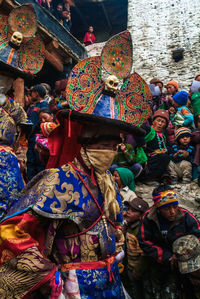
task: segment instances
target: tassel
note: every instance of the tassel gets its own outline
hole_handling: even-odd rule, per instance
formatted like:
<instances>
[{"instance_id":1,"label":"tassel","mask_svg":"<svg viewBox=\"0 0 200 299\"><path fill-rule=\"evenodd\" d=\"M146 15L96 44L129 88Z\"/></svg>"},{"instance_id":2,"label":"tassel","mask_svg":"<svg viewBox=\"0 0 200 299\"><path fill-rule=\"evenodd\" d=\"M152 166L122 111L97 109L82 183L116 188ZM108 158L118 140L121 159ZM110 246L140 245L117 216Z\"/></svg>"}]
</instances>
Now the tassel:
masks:
<instances>
[{"instance_id":1,"label":"tassel","mask_svg":"<svg viewBox=\"0 0 200 299\"><path fill-rule=\"evenodd\" d=\"M71 138L71 114L72 110L69 111L68 124L68 138Z\"/></svg>"},{"instance_id":2,"label":"tassel","mask_svg":"<svg viewBox=\"0 0 200 299\"><path fill-rule=\"evenodd\" d=\"M62 292L62 281L60 273L60 271L56 271L56 272L50 283L51 289L51 294L49 298L50 299L58 299Z\"/></svg>"}]
</instances>

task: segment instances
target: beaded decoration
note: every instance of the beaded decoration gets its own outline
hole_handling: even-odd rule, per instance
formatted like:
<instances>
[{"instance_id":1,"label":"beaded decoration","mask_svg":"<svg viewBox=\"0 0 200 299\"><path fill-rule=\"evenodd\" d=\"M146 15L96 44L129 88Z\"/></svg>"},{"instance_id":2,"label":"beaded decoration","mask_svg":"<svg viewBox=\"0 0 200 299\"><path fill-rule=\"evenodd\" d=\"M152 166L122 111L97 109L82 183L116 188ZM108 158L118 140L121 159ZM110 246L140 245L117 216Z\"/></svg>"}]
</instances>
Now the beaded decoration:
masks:
<instances>
[{"instance_id":1,"label":"beaded decoration","mask_svg":"<svg viewBox=\"0 0 200 299\"><path fill-rule=\"evenodd\" d=\"M165 146L165 141L164 137L159 136L159 135L157 132L156 135L160 151L162 152L160 153L166 153L167 151L166 144Z\"/></svg>"}]
</instances>

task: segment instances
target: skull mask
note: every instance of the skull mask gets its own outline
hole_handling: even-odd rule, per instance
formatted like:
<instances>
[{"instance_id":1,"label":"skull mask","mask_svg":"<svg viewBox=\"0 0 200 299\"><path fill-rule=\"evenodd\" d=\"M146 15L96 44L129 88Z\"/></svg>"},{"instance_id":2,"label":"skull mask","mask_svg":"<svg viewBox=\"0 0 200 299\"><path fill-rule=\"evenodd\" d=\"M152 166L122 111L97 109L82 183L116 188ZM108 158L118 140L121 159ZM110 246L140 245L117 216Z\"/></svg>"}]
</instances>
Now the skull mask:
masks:
<instances>
[{"instance_id":1,"label":"skull mask","mask_svg":"<svg viewBox=\"0 0 200 299\"><path fill-rule=\"evenodd\" d=\"M116 93L118 89L119 82L118 78L114 75L110 75L105 81L105 90L108 90L113 92Z\"/></svg>"},{"instance_id":2,"label":"skull mask","mask_svg":"<svg viewBox=\"0 0 200 299\"><path fill-rule=\"evenodd\" d=\"M19 46L21 45L23 38L23 37L22 33L16 31L16 33L15 31L11 37L11 41L14 45Z\"/></svg>"}]
</instances>

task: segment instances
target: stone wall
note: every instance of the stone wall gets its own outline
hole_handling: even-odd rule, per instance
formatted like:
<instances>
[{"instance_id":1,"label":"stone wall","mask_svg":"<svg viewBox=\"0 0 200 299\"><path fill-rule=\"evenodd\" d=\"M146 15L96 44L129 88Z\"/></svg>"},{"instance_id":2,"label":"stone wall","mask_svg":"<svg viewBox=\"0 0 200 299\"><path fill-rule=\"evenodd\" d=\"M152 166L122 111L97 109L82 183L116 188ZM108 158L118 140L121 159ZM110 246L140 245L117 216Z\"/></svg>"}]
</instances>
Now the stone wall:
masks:
<instances>
[{"instance_id":1,"label":"stone wall","mask_svg":"<svg viewBox=\"0 0 200 299\"><path fill-rule=\"evenodd\" d=\"M174 186L173 187L178 196L178 198L180 205L181 206L187 209L192 213L200 220L200 187L198 186L196 181L194 181L190 184L178 184ZM151 187L144 184L138 183L137 182L136 189L136 193L149 203L150 206L153 205L152 196L152 192L155 187Z\"/></svg>"},{"instance_id":2,"label":"stone wall","mask_svg":"<svg viewBox=\"0 0 200 299\"><path fill-rule=\"evenodd\" d=\"M86 46L85 48L87 52L88 57L99 56L101 55L101 52L105 44L105 42L101 42L103 43L95 43L91 45Z\"/></svg>"},{"instance_id":3,"label":"stone wall","mask_svg":"<svg viewBox=\"0 0 200 299\"><path fill-rule=\"evenodd\" d=\"M194 77L200 70L200 17L199 0L129 0L128 17L128 28L132 34L133 44L134 70L140 74L147 82L153 77L157 77L166 82L172 79L177 80L180 84L181 88L187 89ZM180 48L184 50L183 54L184 58L178 62L175 62L172 57L172 51Z\"/></svg>"}]
</instances>

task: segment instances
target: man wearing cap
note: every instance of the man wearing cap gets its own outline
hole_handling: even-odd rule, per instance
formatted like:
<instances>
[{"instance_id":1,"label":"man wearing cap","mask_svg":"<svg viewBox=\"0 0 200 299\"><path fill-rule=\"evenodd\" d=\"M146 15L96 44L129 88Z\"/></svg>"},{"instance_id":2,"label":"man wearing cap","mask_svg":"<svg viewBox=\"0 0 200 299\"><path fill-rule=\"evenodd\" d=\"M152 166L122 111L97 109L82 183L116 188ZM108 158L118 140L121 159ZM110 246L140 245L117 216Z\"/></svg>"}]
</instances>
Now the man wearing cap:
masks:
<instances>
[{"instance_id":1,"label":"man wearing cap","mask_svg":"<svg viewBox=\"0 0 200 299\"><path fill-rule=\"evenodd\" d=\"M146 174L142 177L143 181L149 184L154 185L158 185L157 181L161 179L163 175L167 174L166 170L170 160L170 158L167 153L168 152L167 145L167 141L165 135L163 133L167 126L169 121L169 112L163 109L160 109L155 112L152 118L152 127L143 126L146 132L145 140L146 144L145 152L148 158L147 165L147 169Z\"/></svg>"},{"instance_id":2,"label":"man wearing cap","mask_svg":"<svg viewBox=\"0 0 200 299\"><path fill-rule=\"evenodd\" d=\"M139 229L139 223L142 216L149 208L148 203L139 197L135 196L135 197L128 201L123 201L128 207L124 217L126 222L125 227L126 252L125 253L127 259L126 263L125 272L123 275L124 279L123 281L125 286L129 292L132 298L143 299L143 285L142 280L143 280L147 264L147 260L144 254L139 245L138 241L137 236Z\"/></svg>"},{"instance_id":3,"label":"man wearing cap","mask_svg":"<svg viewBox=\"0 0 200 299\"><path fill-rule=\"evenodd\" d=\"M153 286L154 294L157 294L158 298L179 298L178 283L177 275L173 270L173 268L176 258L173 252L172 247L174 241L181 236L192 234L199 238L200 236L200 226L198 221L190 212L178 206L178 199L176 194L173 189L166 185L161 185L153 190L153 197L154 205L142 218L138 236L140 246L144 253L150 257L152 262L150 269L151 282Z\"/></svg>"},{"instance_id":4,"label":"man wearing cap","mask_svg":"<svg viewBox=\"0 0 200 299\"><path fill-rule=\"evenodd\" d=\"M34 106L30 115L29 118L33 124L32 131L28 141L27 162L27 170L28 180L29 180L35 176L38 172L42 171L45 167L41 162L39 158L39 155L37 151L35 151L36 135L34 134L40 133L40 121L38 115L39 110L42 108L48 108L48 103L44 99L46 92L45 88L41 85L38 84L33 87L30 92L31 92L31 99Z\"/></svg>"},{"instance_id":5,"label":"man wearing cap","mask_svg":"<svg viewBox=\"0 0 200 299\"><path fill-rule=\"evenodd\" d=\"M186 296L186 298L190 298L199 299L200 297L200 242L198 238L196 236L192 235L188 235L178 238L173 244L173 251L176 256L178 264L178 268L180 272L182 275L183 285L183 289Z\"/></svg>"}]
</instances>

